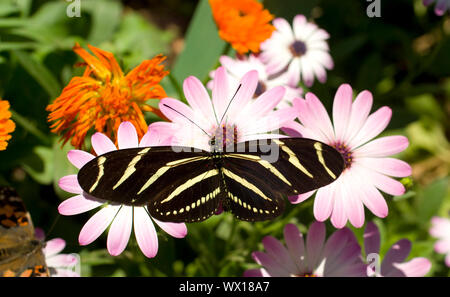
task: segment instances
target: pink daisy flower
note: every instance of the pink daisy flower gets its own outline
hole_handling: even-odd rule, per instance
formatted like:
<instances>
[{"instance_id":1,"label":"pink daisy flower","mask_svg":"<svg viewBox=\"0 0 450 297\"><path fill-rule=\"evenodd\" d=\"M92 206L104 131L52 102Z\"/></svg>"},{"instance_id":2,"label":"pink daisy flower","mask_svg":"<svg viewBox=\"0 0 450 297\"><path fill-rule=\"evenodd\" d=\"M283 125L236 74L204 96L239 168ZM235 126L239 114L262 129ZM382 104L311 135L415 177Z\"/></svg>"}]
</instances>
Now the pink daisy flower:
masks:
<instances>
[{"instance_id":1,"label":"pink daisy flower","mask_svg":"<svg viewBox=\"0 0 450 297\"><path fill-rule=\"evenodd\" d=\"M367 276L402 277L422 277L427 274L431 267L431 263L428 259L421 257L417 257L405 262L405 260L409 255L411 248L411 242L406 239L401 239L394 244L386 253L383 258L380 266L379 263L369 263L367 270ZM364 244L366 257L372 258L373 255L379 257L380 243L380 234L377 226L373 222L369 222L364 232Z\"/></svg>"},{"instance_id":2,"label":"pink daisy flower","mask_svg":"<svg viewBox=\"0 0 450 297\"><path fill-rule=\"evenodd\" d=\"M190 76L184 81L183 90L190 107L175 98L165 98L160 101L159 107L162 113L172 122L166 124L166 133L173 135L172 145L194 147L208 151L211 150L211 139L223 139L224 146L234 143L259 139L280 138L285 136L271 132L277 130L296 117L296 111L292 108L273 110L285 95L285 88L280 85L260 94L256 99L252 100L258 84L258 72L254 70L247 72L241 79L238 87L231 94L228 79L224 66L216 69L212 86L212 101L206 89L196 77Z\"/></svg>"},{"instance_id":3,"label":"pink daisy flower","mask_svg":"<svg viewBox=\"0 0 450 297\"><path fill-rule=\"evenodd\" d=\"M432 0L423 0L423 5L428 6L435 2L436 2L436 7L435 5L434 11L436 15L441 16L448 10L450 11L450 0L436 0L438 1Z\"/></svg>"},{"instance_id":4,"label":"pink daisy flower","mask_svg":"<svg viewBox=\"0 0 450 297\"><path fill-rule=\"evenodd\" d=\"M78 259L74 254L59 254L64 249L66 244L64 240L60 238L56 238L50 240L46 242L45 248L43 250L46 259L46 263L50 273L50 277L80 277L79 273L73 270L78 264L79 266Z\"/></svg>"},{"instance_id":5,"label":"pink daisy flower","mask_svg":"<svg viewBox=\"0 0 450 297\"><path fill-rule=\"evenodd\" d=\"M79 263L77 254L61 254L61 251L65 248L66 244L65 240L61 238L55 238L45 242L45 246L43 250L47 267L49 271L50 277L80 277L78 272L74 271ZM43 230L39 228L35 229L36 238L39 240L44 241L45 237Z\"/></svg>"},{"instance_id":6,"label":"pink daisy flower","mask_svg":"<svg viewBox=\"0 0 450 297\"><path fill-rule=\"evenodd\" d=\"M288 86L289 78L289 73L285 72L279 75L270 75L267 73L266 66L259 57L252 54L238 59L234 59L228 56L221 56L219 60L221 64L227 71L230 89L229 93L230 98L238 86L241 78L248 72L252 70L258 71L259 80L254 96L255 99L264 92L277 86L284 86L286 91L286 92L282 99L276 107L279 109L289 107L292 105L292 100L297 97L301 96L303 92L301 88L293 88ZM212 89L213 81L210 81L207 85L209 89ZM214 78L215 71L211 71L210 76Z\"/></svg>"},{"instance_id":7,"label":"pink daisy flower","mask_svg":"<svg viewBox=\"0 0 450 297\"><path fill-rule=\"evenodd\" d=\"M411 167L405 162L389 156L405 150L409 143L407 138L403 136L388 136L372 140L386 128L391 118L392 113L391 109L385 106L369 115L372 105L372 94L368 91L360 92L353 103L353 92L351 86L343 83L339 88L334 98L333 111L334 128L325 108L317 97L311 93L307 93L304 99L294 99L294 106L297 110L300 123L294 122L289 123L283 130L293 136L300 136L321 141L337 149L342 155L345 161L345 169L336 181L317 190L314 205L314 215L317 221L323 221L331 217L332 224L337 228L345 227L348 219L352 225L358 228L365 224L364 205L377 216L384 218L388 213L388 206L380 190L391 195L402 195L406 190L400 182L390 177L405 177L411 175ZM300 203L313 195L315 190L301 195L289 197L291 203Z\"/></svg>"},{"instance_id":8,"label":"pink daisy flower","mask_svg":"<svg viewBox=\"0 0 450 297\"><path fill-rule=\"evenodd\" d=\"M438 217L433 217L431 221L432 225L429 231L432 236L439 239L435 244L434 248L437 253L446 254L445 261L446 265L450 268L450 219Z\"/></svg>"},{"instance_id":9,"label":"pink daisy flower","mask_svg":"<svg viewBox=\"0 0 450 297\"><path fill-rule=\"evenodd\" d=\"M66 191L77 195L62 202L58 208L61 215L76 215L100 207L99 211L86 222L79 235L79 245L86 245L96 240L109 226L109 231L107 239L107 248L109 253L114 256L121 254L126 247L133 228L139 246L144 255L150 258L156 256L158 249L158 238L153 222L170 235L177 238L182 238L188 233L185 223L175 223L161 222L151 217L146 207L137 207L108 203L99 200L84 193L77 180L77 175L70 175L59 179L59 187ZM162 136L167 135L160 132L164 129L164 125L154 124L149 127L148 131L139 142L135 127L129 122L124 122L119 126L117 136L119 149L165 145L169 145L170 139ZM91 139L93 148L98 156L117 149L113 142L102 133L95 133ZM68 160L79 169L96 156L80 150L72 150L68 152Z\"/></svg>"},{"instance_id":10,"label":"pink daisy flower","mask_svg":"<svg viewBox=\"0 0 450 297\"><path fill-rule=\"evenodd\" d=\"M324 223L314 222L310 227L305 241L302 234L294 224L286 224L284 231L284 237L286 244L286 248L282 243L271 236L266 236L262 241L266 252L262 252L256 251L251 254L253 258L262 268L246 270L243 276L252 277L270 276L275 277L301 276L306 277L350 277L365 276L366 267L362 260L360 247L353 233L347 228L335 231L326 241L326 232Z\"/></svg>"},{"instance_id":11,"label":"pink daisy flower","mask_svg":"<svg viewBox=\"0 0 450 297\"><path fill-rule=\"evenodd\" d=\"M322 83L326 82L327 75L325 69L331 70L334 66L333 60L329 54L329 47L326 41L329 37L328 33L313 23L307 22L306 17L302 15L298 15L294 17L292 29L286 20L282 18L277 18L273 20L273 24L276 28L271 37L261 44L261 60L267 64L267 71L270 75L282 72L287 69L289 80L289 85L293 86L297 86L301 78L308 87L312 86L315 76Z\"/></svg>"}]
</instances>

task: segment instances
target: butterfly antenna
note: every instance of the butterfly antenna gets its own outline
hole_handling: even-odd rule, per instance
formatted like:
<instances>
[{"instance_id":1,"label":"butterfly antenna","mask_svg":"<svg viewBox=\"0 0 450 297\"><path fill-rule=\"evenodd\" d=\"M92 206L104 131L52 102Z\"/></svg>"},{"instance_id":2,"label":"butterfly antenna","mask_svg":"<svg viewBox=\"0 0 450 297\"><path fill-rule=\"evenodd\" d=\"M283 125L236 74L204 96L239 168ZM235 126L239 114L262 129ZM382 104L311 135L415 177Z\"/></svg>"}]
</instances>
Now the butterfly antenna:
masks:
<instances>
[{"instance_id":1,"label":"butterfly antenna","mask_svg":"<svg viewBox=\"0 0 450 297\"><path fill-rule=\"evenodd\" d=\"M239 84L239 85L233 96L229 102L227 107L219 123L219 127L220 125L222 122L222 121L226 114L231 104L240 88L241 88L242 84Z\"/></svg>"},{"instance_id":2,"label":"butterfly antenna","mask_svg":"<svg viewBox=\"0 0 450 297\"><path fill-rule=\"evenodd\" d=\"M46 231L45 237L48 238L49 238L50 234L52 234L53 231L56 225L56 224L61 216L59 213L56 218L54 220L51 226L47 232Z\"/></svg>"},{"instance_id":3,"label":"butterfly antenna","mask_svg":"<svg viewBox=\"0 0 450 297\"><path fill-rule=\"evenodd\" d=\"M196 126L201 130L209 137L211 138L211 135L209 134L197 124L186 116L180 112L171 107L166 104L164 104L162 105L174 111L182 116L188 120Z\"/></svg>"},{"instance_id":4,"label":"butterfly antenna","mask_svg":"<svg viewBox=\"0 0 450 297\"><path fill-rule=\"evenodd\" d=\"M268 134L275 135L275 133L271 133L271 131L267 132L263 132L253 133L243 135L243 137L245 137L257 135L266 135ZM280 135L277 136L282 136L287 137L285 136L280 134ZM277 137L279 138L274 138L272 139L277 139L282 137Z\"/></svg>"}]
</instances>

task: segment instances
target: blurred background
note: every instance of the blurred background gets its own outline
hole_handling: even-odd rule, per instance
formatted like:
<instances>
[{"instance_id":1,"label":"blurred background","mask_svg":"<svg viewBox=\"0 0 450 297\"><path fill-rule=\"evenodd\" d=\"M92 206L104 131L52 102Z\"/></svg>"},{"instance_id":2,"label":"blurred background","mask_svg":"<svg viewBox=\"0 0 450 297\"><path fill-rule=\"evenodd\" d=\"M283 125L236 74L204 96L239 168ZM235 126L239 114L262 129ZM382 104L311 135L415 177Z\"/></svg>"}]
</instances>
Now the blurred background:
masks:
<instances>
[{"instance_id":1,"label":"blurred background","mask_svg":"<svg viewBox=\"0 0 450 297\"><path fill-rule=\"evenodd\" d=\"M183 239L175 239L159 231L159 253L151 260L141 254L133 235L125 252L115 258L106 251L106 233L90 245L82 247L78 245L78 233L91 214L66 217L57 214L58 203L71 196L58 188L57 181L63 176L77 172L65 157L70 145L62 147L58 137L50 132L45 107L56 98L72 77L83 73L84 68L76 65L81 61L71 49L77 41L85 48L90 44L113 53L125 72L160 52L167 56L166 67L180 85L189 74L204 80L217 64L226 44L219 39L207 0L81 0L81 17L69 17L65 12L72 2L61 0L1 0L0 5L0 97L10 102L16 127L7 149L0 152L0 184L14 186L23 198L36 226L45 230L48 238L62 237L67 243L64 253L80 253L83 276L241 276L245 269L256 267L250 252L262 249L261 239L268 234L281 239L285 223L295 223L304 233L313 220L312 199L298 205L289 205L283 216L271 222L251 223L236 221L229 213L216 216L202 223L188 225L188 235ZM290 23L296 14L303 14L330 33L329 46L336 67L329 72L326 84L315 83L310 90L316 94L330 111L335 91L341 83L350 83L355 91L370 90L374 96L374 109L387 104L394 110L392 120L384 134L406 135L411 145L399 157L413 166L413 177L401 180L408 188L405 195L394 198L386 194L390 213L384 220L376 219L366 210L366 221L374 219L382 233L382 254L399 238L407 238L414 243L410 257L422 256L432 260L431 276L449 276L449 268L444 265L444 256L433 252L434 239L428 235L431 216L450 216L449 172L450 164L450 18L448 12L442 18L435 15L432 7L424 7L421 0L381 0L381 18L369 18L366 13L368 3L364 0L301 0L265 0L263 5L276 17L285 17ZM161 82L169 96L179 98L173 83L167 77ZM353 229L361 242L363 229ZM330 233L335 229L327 222ZM159 120L149 116L148 122Z\"/></svg>"}]
</instances>

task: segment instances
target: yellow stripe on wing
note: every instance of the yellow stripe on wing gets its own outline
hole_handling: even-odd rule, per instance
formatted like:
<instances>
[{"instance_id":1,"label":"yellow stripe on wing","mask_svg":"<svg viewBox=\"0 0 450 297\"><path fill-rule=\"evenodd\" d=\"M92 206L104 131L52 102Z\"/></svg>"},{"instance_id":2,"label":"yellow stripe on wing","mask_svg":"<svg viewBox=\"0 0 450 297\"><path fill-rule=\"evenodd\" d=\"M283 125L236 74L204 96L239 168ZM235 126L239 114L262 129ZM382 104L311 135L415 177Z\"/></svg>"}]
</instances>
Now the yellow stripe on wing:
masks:
<instances>
[{"instance_id":1,"label":"yellow stripe on wing","mask_svg":"<svg viewBox=\"0 0 450 297\"><path fill-rule=\"evenodd\" d=\"M334 179L336 179L336 175L328 168L325 162L322 152L322 145L320 142L316 142L314 145L314 147L316 150L319 162L320 162L330 176Z\"/></svg>"}]
</instances>

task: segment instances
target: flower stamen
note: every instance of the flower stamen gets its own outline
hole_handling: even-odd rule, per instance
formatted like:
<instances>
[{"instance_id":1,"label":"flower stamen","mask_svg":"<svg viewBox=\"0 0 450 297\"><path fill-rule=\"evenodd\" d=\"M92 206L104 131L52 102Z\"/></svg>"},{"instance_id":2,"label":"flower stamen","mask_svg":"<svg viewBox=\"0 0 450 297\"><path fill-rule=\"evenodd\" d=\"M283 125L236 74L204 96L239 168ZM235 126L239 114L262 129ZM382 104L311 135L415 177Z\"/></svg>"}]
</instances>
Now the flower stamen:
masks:
<instances>
[{"instance_id":1,"label":"flower stamen","mask_svg":"<svg viewBox=\"0 0 450 297\"><path fill-rule=\"evenodd\" d=\"M344 168L346 169L350 168L353 161L352 151L347 147L347 145L341 142L337 142L337 143L330 145L332 146L341 154L344 160Z\"/></svg>"},{"instance_id":2,"label":"flower stamen","mask_svg":"<svg viewBox=\"0 0 450 297\"><path fill-rule=\"evenodd\" d=\"M258 83L253 97L256 98L260 96L262 94L267 90L267 87L265 83L261 81L258 81Z\"/></svg>"},{"instance_id":3,"label":"flower stamen","mask_svg":"<svg viewBox=\"0 0 450 297\"><path fill-rule=\"evenodd\" d=\"M214 133L212 135L212 139L211 137L210 144L213 152L214 151L222 151L228 146L232 144L237 144L238 140L238 136L237 127L233 125L222 124L221 126L216 128Z\"/></svg>"},{"instance_id":4,"label":"flower stamen","mask_svg":"<svg viewBox=\"0 0 450 297\"><path fill-rule=\"evenodd\" d=\"M291 274L291 277L318 277L318 276L311 272L312 273L306 272L308 273L298 274Z\"/></svg>"},{"instance_id":5,"label":"flower stamen","mask_svg":"<svg viewBox=\"0 0 450 297\"><path fill-rule=\"evenodd\" d=\"M297 40L289 46L289 49L293 56L296 57L300 57L304 55L306 53L307 49L306 44L303 42L299 40Z\"/></svg>"}]
</instances>

